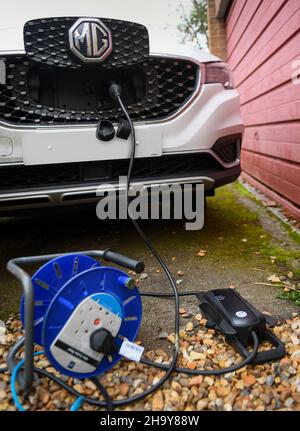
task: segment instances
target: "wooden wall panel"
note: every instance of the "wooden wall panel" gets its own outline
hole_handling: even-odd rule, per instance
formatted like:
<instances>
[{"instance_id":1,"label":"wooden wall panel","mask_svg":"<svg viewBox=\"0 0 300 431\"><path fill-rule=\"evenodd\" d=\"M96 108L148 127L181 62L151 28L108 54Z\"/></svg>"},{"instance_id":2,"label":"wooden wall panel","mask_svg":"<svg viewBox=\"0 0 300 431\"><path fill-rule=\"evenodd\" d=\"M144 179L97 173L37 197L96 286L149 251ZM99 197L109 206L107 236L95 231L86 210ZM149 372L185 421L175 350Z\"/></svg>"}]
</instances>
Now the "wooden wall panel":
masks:
<instances>
[{"instance_id":1,"label":"wooden wall panel","mask_svg":"<svg viewBox=\"0 0 300 431\"><path fill-rule=\"evenodd\" d=\"M240 92L242 113L245 124L245 131L242 154L242 166L244 177L287 208L294 215L300 215L300 86L292 83L292 66L293 62L300 59L300 0L295 0L235 0L228 15L226 24L227 30L227 41L228 61L234 72L238 91Z\"/></svg>"}]
</instances>

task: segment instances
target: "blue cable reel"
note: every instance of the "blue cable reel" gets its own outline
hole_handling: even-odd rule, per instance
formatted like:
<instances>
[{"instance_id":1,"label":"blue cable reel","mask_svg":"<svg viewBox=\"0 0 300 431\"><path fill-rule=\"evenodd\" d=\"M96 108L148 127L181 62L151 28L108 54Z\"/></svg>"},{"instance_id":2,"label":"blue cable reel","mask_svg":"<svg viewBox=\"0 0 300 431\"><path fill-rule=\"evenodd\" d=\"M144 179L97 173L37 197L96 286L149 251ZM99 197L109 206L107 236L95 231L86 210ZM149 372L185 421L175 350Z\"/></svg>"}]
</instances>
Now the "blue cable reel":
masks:
<instances>
[{"instance_id":1,"label":"blue cable reel","mask_svg":"<svg viewBox=\"0 0 300 431\"><path fill-rule=\"evenodd\" d=\"M34 290L34 342L43 347L42 332L45 315L51 302L57 293L64 285L68 281L77 274L89 269L100 266L99 262L89 256L69 254L67 255L63 255L48 262L38 269L32 277L32 282ZM20 308L21 320L24 328L25 319L24 310L24 294L21 299L21 304Z\"/></svg>"},{"instance_id":2,"label":"blue cable reel","mask_svg":"<svg viewBox=\"0 0 300 431\"><path fill-rule=\"evenodd\" d=\"M117 268L100 265L96 260L87 256L70 254L62 256L49 262L40 268L32 277L35 297L34 306L34 342L43 346L47 357L52 365L63 374L82 379L98 375L113 367L121 358L118 352L124 339L134 341L140 328L142 316L142 304L139 292L134 284L134 280L123 271ZM21 300L21 318L24 326L24 298Z\"/></svg>"}]
</instances>

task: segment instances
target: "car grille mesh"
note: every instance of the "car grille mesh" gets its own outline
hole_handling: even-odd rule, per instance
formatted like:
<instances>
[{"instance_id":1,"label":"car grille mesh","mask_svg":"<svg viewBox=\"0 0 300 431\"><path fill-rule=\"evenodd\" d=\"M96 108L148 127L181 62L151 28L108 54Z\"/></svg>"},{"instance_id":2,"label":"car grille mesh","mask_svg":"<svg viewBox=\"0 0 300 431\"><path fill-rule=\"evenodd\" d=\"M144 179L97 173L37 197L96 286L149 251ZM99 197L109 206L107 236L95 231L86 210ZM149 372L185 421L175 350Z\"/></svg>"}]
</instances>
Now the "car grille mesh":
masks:
<instances>
[{"instance_id":1,"label":"car grille mesh","mask_svg":"<svg viewBox=\"0 0 300 431\"><path fill-rule=\"evenodd\" d=\"M32 100L28 84L29 74L32 67L51 67L40 64L36 66L25 56L10 56L3 58L6 72L6 85L0 84L0 119L8 123L19 125L46 125L95 124L101 118L116 121L120 116L120 110L111 105L110 107L101 107L97 110L86 110L82 111L43 105ZM167 118L175 113L193 96L198 84L198 76L199 68L195 63L186 60L161 57L151 57L140 65L145 78L145 94L143 99L127 105L128 111L134 121L153 121ZM52 68L53 74L57 68ZM72 68L67 72L72 74Z\"/></svg>"},{"instance_id":2,"label":"car grille mesh","mask_svg":"<svg viewBox=\"0 0 300 431\"><path fill-rule=\"evenodd\" d=\"M77 21L78 17L55 17L53 18L36 19L27 22L24 27L24 39L26 54L33 61L58 67L78 68L87 67L79 59L71 55L68 43L68 32L70 28ZM145 61L149 54L149 38L147 29L143 25L131 22L105 18L101 18L101 22L108 27L112 34L113 51L105 61L100 65L101 69L108 69L118 67L125 65L129 66L136 63Z\"/></svg>"}]
</instances>

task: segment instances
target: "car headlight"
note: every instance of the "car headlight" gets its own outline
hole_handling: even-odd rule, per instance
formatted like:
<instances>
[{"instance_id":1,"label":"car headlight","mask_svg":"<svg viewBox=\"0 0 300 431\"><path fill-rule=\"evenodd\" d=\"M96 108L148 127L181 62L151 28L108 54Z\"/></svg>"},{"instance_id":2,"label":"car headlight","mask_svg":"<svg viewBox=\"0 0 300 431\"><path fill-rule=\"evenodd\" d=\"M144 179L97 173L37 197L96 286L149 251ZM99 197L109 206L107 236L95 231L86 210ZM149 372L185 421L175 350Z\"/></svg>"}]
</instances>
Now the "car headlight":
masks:
<instances>
[{"instance_id":1,"label":"car headlight","mask_svg":"<svg viewBox=\"0 0 300 431\"><path fill-rule=\"evenodd\" d=\"M222 62L214 62L205 64L205 73L204 82L205 84L220 83L223 85L224 89L233 89L235 86L234 80L233 73L227 64Z\"/></svg>"}]
</instances>

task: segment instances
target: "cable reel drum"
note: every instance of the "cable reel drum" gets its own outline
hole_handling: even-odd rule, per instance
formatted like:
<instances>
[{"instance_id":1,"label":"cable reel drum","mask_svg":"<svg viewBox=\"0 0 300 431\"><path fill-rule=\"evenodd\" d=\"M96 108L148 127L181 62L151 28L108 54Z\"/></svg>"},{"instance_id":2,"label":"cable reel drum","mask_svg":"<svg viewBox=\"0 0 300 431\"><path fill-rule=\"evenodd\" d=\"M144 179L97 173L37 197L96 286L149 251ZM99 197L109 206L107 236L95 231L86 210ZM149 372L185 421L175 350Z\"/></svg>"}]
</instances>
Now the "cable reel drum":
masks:
<instances>
[{"instance_id":1,"label":"cable reel drum","mask_svg":"<svg viewBox=\"0 0 300 431\"><path fill-rule=\"evenodd\" d=\"M96 376L112 368L122 357L119 353L123 340L135 341L140 327L142 315L142 301L133 279L124 272L118 268L101 265L98 261L89 256L77 254L71 254L58 257L46 263L31 277L34 291L34 342L44 347L45 353L51 364L63 374L81 379ZM24 296L21 301L21 318L25 326L24 307Z\"/></svg>"}]
</instances>

